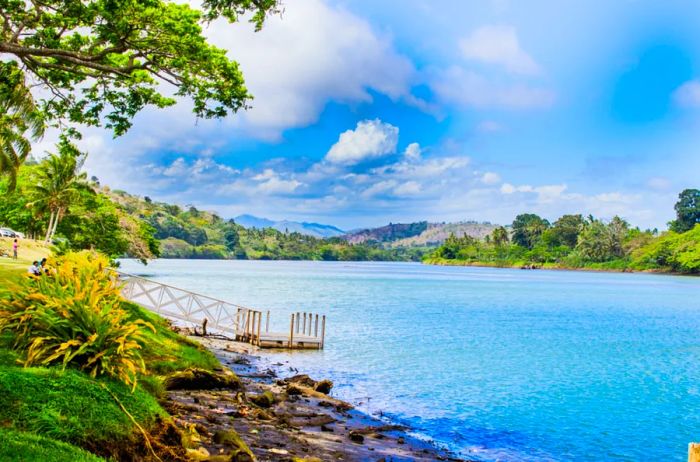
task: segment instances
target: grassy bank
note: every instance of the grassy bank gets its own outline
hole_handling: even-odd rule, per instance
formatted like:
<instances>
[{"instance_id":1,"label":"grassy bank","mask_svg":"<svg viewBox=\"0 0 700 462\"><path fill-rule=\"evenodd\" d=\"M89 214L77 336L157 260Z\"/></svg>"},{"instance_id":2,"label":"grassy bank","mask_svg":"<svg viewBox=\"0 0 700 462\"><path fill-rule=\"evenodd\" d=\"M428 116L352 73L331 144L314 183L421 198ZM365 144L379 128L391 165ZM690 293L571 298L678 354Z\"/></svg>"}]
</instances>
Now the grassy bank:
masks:
<instances>
[{"instance_id":1,"label":"grassy bank","mask_svg":"<svg viewBox=\"0 0 700 462\"><path fill-rule=\"evenodd\" d=\"M26 271L33 261L39 261L43 258L48 257L50 253L49 247L41 241L37 241L29 239L24 239L19 241L18 260L4 256L0 258L0 284L2 284L14 275L20 274ZM12 245L13 239L7 238L0 238L0 256L4 253L12 256Z\"/></svg>"},{"instance_id":2,"label":"grassy bank","mask_svg":"<svg viewBox=\"0 0 700 462\"><path fill-rule=\"evenodd\" d=\"M671 274L686 274L674 271L670 268L642 268L633 266L628 260L616 260L605 262L591 262L584 265L568 265L564 263L547 262L539 263L533 263L525 260L509 261L482 261L438 258L436 257L431 257L423 260L424 264L447 266L465 266L478 267L509 268L518 269L532 267L539 269L602 272L637 272Z\"/></svg>"},{"instance_id":3,"label":"grassy bank","mask_svg":"<svg viewBox=\"0 0 700 462\"><path fill-rule=\"evenodd\" d=\"M47 367L22 367L26 354L13 348L13 337L9 331L0 336L0 460L84 461L107 460L155 460L154 452L165 460L173 460L184 453L178 431L174 426L171 418L158 401L164 391L163 381L168 374L193 367L209 370L219 367L219 362L208 350L172 331L165 320L131 303L123 302L120 307L128 313L128 319L147 321L155 328L143 330L142 355L147 368L139 377L135 388L107 375L92 377L87 373L72 367L62 368L60 364ZM0 290L25 277L24 259L18 262L1 259L0 264ZM145 430L150 441L146 440L141 429Z\"/></svg>"}]
</instances>

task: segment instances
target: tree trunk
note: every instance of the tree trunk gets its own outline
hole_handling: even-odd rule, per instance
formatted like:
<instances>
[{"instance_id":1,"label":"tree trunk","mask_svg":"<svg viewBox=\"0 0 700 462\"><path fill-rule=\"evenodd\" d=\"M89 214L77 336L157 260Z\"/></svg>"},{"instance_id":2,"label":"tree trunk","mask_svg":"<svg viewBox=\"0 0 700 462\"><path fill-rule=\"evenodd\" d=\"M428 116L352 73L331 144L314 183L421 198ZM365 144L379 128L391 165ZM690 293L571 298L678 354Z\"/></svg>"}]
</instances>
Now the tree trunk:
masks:
<instances>
[{"instance_id":1,"label":"tree trunk","mask_svg":"<svg viewBox=\"0 0 700 462\"><path fill-rule=\"evenodd\" d=\"M53 210L52 209L50 216L50 218L45 238L45 243L48 243L50 239L51 235L51 231L53 226L54 217L55 215Z\"/></svg>"},{"instance_id":2,"label":"tree trunk","mask_svg":"<svg viewBox=\"0 0 700 462\"><path fill-rule=\"evenodd\" d=\"M53 238L55 234L58 224L61 218L62 213L62 209L60 208L59 208L56 214L56 217L54 221L53 228L51 232L51 238Z\"/></svg>"}]
</instances>

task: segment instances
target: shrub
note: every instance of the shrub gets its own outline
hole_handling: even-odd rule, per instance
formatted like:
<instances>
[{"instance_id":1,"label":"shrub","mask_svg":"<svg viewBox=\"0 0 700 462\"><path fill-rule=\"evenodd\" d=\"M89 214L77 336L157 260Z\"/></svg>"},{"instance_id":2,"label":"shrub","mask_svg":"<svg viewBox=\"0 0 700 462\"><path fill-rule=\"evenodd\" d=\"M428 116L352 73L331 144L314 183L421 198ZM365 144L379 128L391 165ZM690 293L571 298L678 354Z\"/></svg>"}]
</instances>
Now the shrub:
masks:
<instances>
[{"instance_id":1,"label":"shrub","mask_svg":"<svg viewBox=\"0 0 700 462\"><path fill-rule=\"evenodd\" d=\"M119 294L119 287L106 269L108 264L107 259L93 252L87 252L69 253L50 263L50 274L41 277L25 279L0 293L4 302L0 314L0 332L10 332L14 334L13 348L19 352L24 366L48 366L60 364L64 368L70 365L85 371L91 376L109 375L135 388L138 374L146 372L141 353L142 329L154 329L151 324L142 320L130 320L127 312L121 308L122 299Z\"/></svg>"}]
</instances>

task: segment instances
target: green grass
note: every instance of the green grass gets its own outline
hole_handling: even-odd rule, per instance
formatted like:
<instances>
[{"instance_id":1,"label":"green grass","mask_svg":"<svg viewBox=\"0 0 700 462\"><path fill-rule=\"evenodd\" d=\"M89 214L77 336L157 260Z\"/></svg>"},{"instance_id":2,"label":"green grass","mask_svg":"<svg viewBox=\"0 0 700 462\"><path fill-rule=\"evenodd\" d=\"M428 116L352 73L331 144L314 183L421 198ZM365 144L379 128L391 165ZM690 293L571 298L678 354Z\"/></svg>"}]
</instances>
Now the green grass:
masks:
<instances>
[{"instance_id":1,"label":"green grass","mask_svg":"<svg viewBox=\"0 0 700 462\"><path fill-rule=\"evenodd\" d=\"M151 323L156 329L155 333L148 331L144 333L145 342L144 349L142 353L150 373L157 375L165 375L180 370L193 367L209 370L220 367L220 363L213 354L198 343L178 334L170 329L168 323L161 317L133 303L125 302L123 307L131 313L131 319L141 319Z\"/></svg>"},{"instance_id":2,"label":"green grass","mask_svg":"<svg viewBox=\"0 0 700 462\"><path fill-rule=\"evenodd\" d=\"M7 462L33 462L37 461L48 462L98 462L104 460L77 447L37 435L0 428L0 460Z\"/></svg>"},{"instance_id":3,"label":"green grass","mask_svg":"<svg viewBox=\"0 0 700 462\"><path fill-rule=\"evenodd\" d=\"M104 377L95 379L76 369L21 367L19 354L11 349L12 336L8 333L0 336L0 461L93 461L102 460L80 449L117 459L140 441L141 436L137 428L115 400L114 395L141 426L148 430L156 430L161 422L171 420L156 399L164 395L163 379L167 374L192 367L213 370L221 365L214 355L199 344L173 332L163 318L132 303L124 302L123 307L129 312L132 319L142 319L151 323L157 332L145 330L142 354L147 366L148 374L139 378L139 384L133 392L127 385ZM24 277L26 263L0 258L0 288L15 279Z\"/></svg>"},{"instance_id":4,"label":"green grass","mask_svg":"<svg viewBox=\"0 0 700 462\"><path fill-rule=\"evenodd\" d=\"M112 395L116 397L142 426L149 428L155 424L158 417L167 417L155 398L138 387L132 394L129 387L120 382L93 379L81 372L70 369L23 368L3 366L0 370L0 421L4 426L41 435L53 439L92 449L108 448L132 440L136 432L135 426L121 408Z\"/></svg>"}]
</instances>

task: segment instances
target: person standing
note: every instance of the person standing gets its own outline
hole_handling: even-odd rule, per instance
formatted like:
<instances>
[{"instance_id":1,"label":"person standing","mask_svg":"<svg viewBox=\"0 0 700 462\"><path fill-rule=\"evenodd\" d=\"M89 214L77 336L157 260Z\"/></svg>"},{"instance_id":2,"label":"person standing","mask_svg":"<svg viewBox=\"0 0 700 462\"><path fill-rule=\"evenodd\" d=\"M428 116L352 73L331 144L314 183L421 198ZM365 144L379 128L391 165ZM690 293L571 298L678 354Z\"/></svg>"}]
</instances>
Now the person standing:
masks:
<instances>
[{"instance_id":1,"label":"person standing","mask_svg":"<svg viewBox=\"0 0 700 462\"><path fill-rule=\"evenodd\" d=\"M19 248L18 240L16 237L13 242L13 258L16 260L18 257L18 246Z\"/></svg>"}]
</instances>

